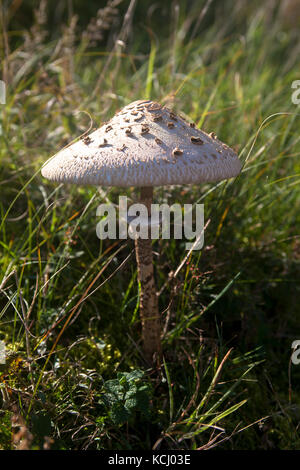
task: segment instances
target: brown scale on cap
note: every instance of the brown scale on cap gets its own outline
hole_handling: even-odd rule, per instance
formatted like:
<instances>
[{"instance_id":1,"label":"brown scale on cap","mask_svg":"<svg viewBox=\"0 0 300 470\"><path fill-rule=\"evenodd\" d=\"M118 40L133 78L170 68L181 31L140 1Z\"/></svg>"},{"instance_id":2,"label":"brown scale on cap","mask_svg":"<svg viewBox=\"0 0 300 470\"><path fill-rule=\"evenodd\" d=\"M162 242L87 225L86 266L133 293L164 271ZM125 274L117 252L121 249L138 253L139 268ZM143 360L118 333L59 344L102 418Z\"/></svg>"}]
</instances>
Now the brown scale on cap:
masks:
<instances>
[{"instance_id":1,"label":"brown scale on cap","mask_svg":"<svg viewBox=\"0 0 300 470\"><path fill-rule=\"evenodd\" d=\"M131 135L132 133L132 128L130 127L126 128L125 131L126 135Z\"/></svg>"},{"instance_id":2,"label":"brown scale on cap","mask_svg":"<svg viewBox=\"0 0 300 470\"><path fill-rule=\"evenodd\" d=\"M175 127L173 122L168 122L167 124L168 128L174 128Z\"/></svg>"},{"instance_id":3,"label":"brown scale on cap","mask_svg":"<svg viewBox=\"0 0 300 470\"><path fill-rule=\"evenodd\" d=\"M143 125L145 126L142 126L141 130L141 134L146 134L150 132L149 126Z\"/></svg>"},{"instance_id":4,"label":"brown scale on cap","mask_svg":"<svg viewBox=\"0 0 300 470\"><path fill-rule=\"evenodd\" d=\"M146 106L147 110L151 112L160 110L162 107L163 106L158 103L152 102L147 105Z\"/></svg>"},{"instance_id":5,"label":"brown scale on cap","mask_svg":"<svg viewBox=\"0 0 300 470\"><path fill-rule=\"evenodd\" d=\"M203 145L204 142L203 141L200 137L193 136L192 135L190 139L193 144Z\"/></svg>"},{"instance_id":6,"label":"brown scale on cap","mask_svg":"<svg viewBox=\"0 0 300 470\"><path fill-rule=\"evenodd\" d=\"M209 133L209 135L212 139L216 140L217 139L217 135L213 132Z\"/></svg>"},{"instance_id":7,"label":"brown scale on cap","mask_svg":"<svg viewBox=\"0 0 300 470\"><path fill-rule=\"evenodd\" d=\"M116 149L119 151L123 151L127 148L125 144L122 144L122 147Z\"/></svg>"},{"instance_id":8,"label":"brown scale on cap","mask_svg":"<svg viewBox=\"0 0 300 470\"><path fill-rule=\"evenodd\" d=\"M155 137L155 142L158 144L162 144L162 140L157 137Z\"/></svg>"},{"instance_id":9,"label":"brown scale on cap","mask_svg":"<svg viewBox=\"0 0 300 470\"><path fill-rule=\"evenodd\" d=\"M153 116L153 121L155 122L162 121L162 115L155 115L157 116Z\"/></svg>"},{"instance_id":10,"label":"brown scale on cap","mask_svg":"<svg viewBox=\"0 0 300 470\"><path fill-rule=\"evenodd\" d=\"M172 154L175 157L183 155L183 150L181 150L181 149L177 147L173 149Z\"/></svg>"},{"instance_id":11,"label":"brown scale on cap","mask_svg":"<svg viewBox=\"0 0 300 470\"><path fill-rule=\"evenodd\" d=\"M104 147L108 145L107 139L104 138L102 143L99 144L99 148Z\"/></svg>"},{"instance_id":12,"label":"brown scale on cap","mask_svg":"<svg viewBox=\"0 0 300 470\"><path fill-rule=\"evenodd\" d=\"M109 125L105 128L105 132L110 132L108 131L112 130L112 126L110 125Z\"/></svg>"},{"instance_id":13,"label":"brown scale on cap","mask_svg":"<svg viewBox=\"0 0 300 470\"><path fill-rule=\"evenodd\" d=\"M87 145L89 145L92 141L93 140L89 137L91 136L87 136L83 138L83 142Z\"/></svg>"}]
</instances>

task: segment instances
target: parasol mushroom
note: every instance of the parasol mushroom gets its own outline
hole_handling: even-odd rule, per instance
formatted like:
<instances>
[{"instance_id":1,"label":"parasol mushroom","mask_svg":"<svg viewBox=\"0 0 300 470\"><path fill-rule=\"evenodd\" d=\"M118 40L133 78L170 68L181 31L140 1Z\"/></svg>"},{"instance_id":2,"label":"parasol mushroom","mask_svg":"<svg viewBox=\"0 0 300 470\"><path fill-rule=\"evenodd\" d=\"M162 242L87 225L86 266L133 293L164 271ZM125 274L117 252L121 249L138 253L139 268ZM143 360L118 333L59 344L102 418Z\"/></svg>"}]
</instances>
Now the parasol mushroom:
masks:
<instances>
[{"instance_id":1,"label":"parasol mushroom","mask_svg":"<svg viewBox=\"0 0 300 470\"><path fill-rule=\"evenodd\" d=\"M237 176L241 169L241 164L236 153L218 139L214 133L208 134L160 104L149 100L140 100L132 103L122 109L107 123L95 131L60 151L43 166L42 175L50 180L67 183L88 184L100 186L140 187L140 203L145 205L150 216L154 186L186 184L194 184L217 181ZM142 327L142 335L145 358L150 362L161 356L161 331L160 320L153 268L152 242L149 236L147 239L136 238L135 243L138 277L140 285L140 312Z\"/></svg>"}]
</instances>

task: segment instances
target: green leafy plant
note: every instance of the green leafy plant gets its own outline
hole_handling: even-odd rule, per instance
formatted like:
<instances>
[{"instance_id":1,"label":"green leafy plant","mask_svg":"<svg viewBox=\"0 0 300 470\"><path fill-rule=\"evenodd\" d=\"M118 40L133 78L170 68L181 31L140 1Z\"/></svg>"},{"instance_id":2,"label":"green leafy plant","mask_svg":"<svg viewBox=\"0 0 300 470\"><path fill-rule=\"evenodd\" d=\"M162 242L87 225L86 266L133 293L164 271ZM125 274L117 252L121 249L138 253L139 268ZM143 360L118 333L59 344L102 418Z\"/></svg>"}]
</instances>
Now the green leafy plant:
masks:
<instances>
[{"instance_id":1,"label":"green leafy plant","mask_svg":"<svg viewBox=\"0 0 300 470\"><path fill-rule=\"evenodd\" d=\"M150 385L143 380L144 372L138 369L131 372L121 372L117 373L117 378L105 381L102 392L100 396L99 403L105 405L109 410L109 416L114 424L123 424L131 419L136 412L140 412L145 418L149 418L150 414Z\"/></svg>"}]
</instances>

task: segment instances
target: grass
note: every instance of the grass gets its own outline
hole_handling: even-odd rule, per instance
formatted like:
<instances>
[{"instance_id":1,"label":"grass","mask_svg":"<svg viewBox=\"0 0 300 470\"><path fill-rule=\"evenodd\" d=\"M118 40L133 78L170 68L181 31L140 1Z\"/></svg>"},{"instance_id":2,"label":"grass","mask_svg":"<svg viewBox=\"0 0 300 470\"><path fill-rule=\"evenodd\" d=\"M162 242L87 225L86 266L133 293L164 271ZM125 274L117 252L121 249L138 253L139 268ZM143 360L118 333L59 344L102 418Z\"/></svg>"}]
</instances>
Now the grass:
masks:
<instances>
[{"instance_id":1,"label":"grass","mask_svg":"<svg viewBox=\"0 0 300 470\"><path fill-rule=\"evenodd\" d=\"M107 449L300 449L299 423L300 411L299 367L290 363L292 341L299 338L299 185L300 165L299 108L291 102L291 83L299 77L299 35L278 12L278 3L269 12L263 4L239 1L234 8L227 2L203 2L172 4L167 9L155 11L145 19L134 16L128 34L121 30L126 47L110 45L113 32L122 26L122 14L104 41L94 44L87 27L83 36L74 18L50 35L41 5L31 30L14 30L8 22L9 7L3 9L2 21L1 72L7 86L7 104L1 107L0 188L0 339L6 342L7 360L0 368L1 393L0 428L0 448ZM159 371L148 370L141 353L136 272L132 240L99 241L95 235L97 205L106 200L117 202L119 189L55 185L41 178L40 168L49 156L91 127L99 126L125 104L146 97L162 102L196 122L203 130L212 131L237 151L245 166L237 179L215 184L157 188L154 195L158 202L205 203L205 248L182 262L186 256L184 240L159 240L154 243L155 265L164 330L164 360ZM171 28L162 28L160 23L170 15ZM134 189L121 192L134 199Z\"/></svg>"}]
</instances>

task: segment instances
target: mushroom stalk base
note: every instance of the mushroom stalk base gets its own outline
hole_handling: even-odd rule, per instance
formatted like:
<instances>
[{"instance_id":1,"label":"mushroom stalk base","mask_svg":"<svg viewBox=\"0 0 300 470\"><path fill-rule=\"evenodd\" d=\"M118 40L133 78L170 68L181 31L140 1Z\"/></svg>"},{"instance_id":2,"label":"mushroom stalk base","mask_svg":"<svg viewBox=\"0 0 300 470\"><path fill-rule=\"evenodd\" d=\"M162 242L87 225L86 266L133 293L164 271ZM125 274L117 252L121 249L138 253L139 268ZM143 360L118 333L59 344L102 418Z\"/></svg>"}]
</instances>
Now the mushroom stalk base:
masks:
<instances>
[{"instance_id":1,"label":"mushroom stalk base","mask_svg":"<svg viewBox=\"0 0 300 470\"><path fill-rule=\"evenodd\" d=\"M140 284L140 314L142 326L142 335L145 358L150 364L160 359L162 350L161 345L161 327L157 296L154 278L152 244L150 232L147 239L136 238L135 245L138 273L138 280ZM147 208L149 217L151 214L151 205L153 197L153 187L142 187L141 192L140 203L144 204Z\"/></svg>"}]
</instances>

